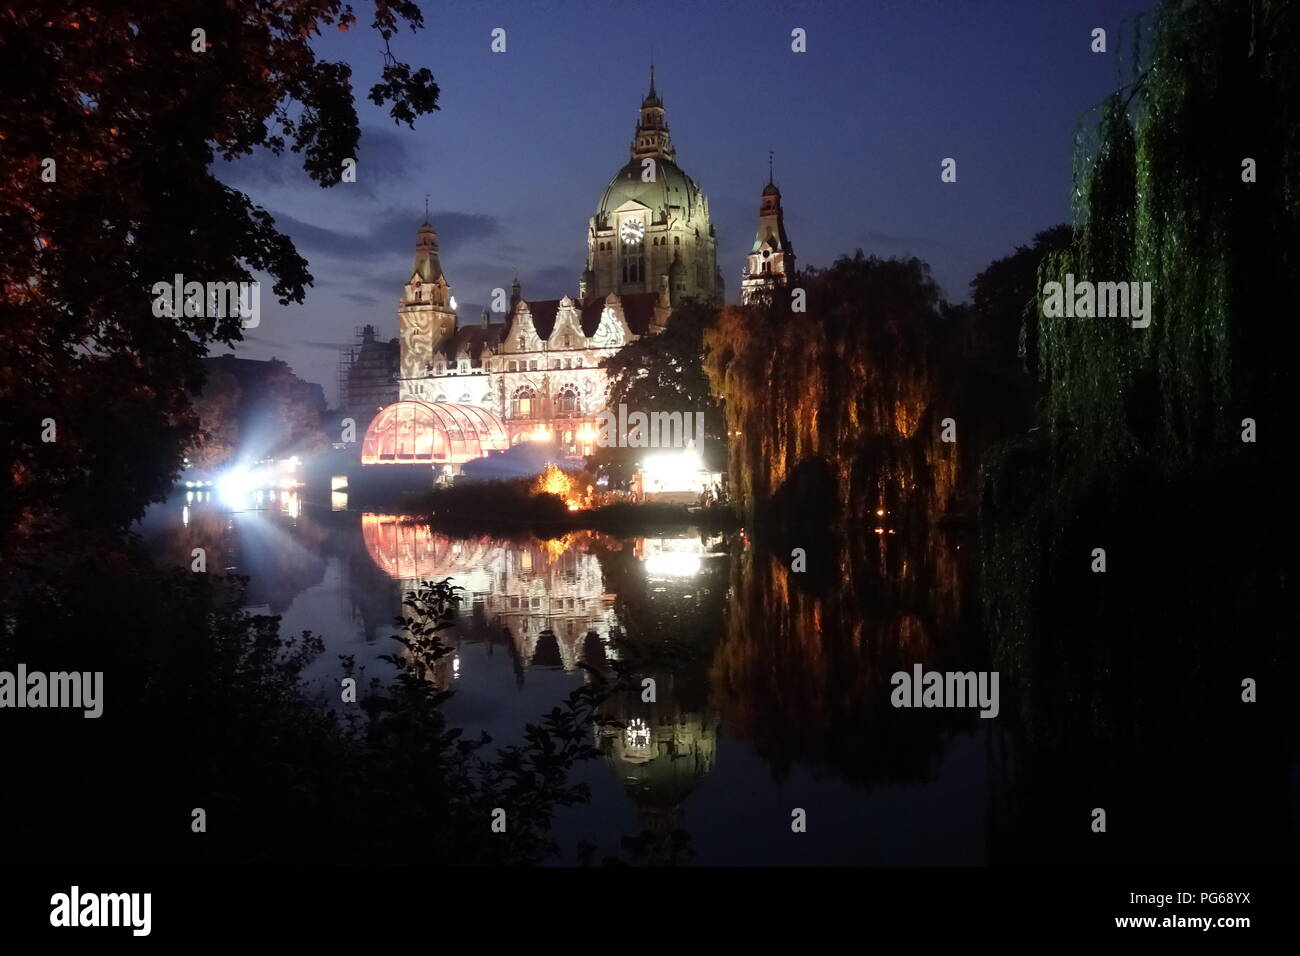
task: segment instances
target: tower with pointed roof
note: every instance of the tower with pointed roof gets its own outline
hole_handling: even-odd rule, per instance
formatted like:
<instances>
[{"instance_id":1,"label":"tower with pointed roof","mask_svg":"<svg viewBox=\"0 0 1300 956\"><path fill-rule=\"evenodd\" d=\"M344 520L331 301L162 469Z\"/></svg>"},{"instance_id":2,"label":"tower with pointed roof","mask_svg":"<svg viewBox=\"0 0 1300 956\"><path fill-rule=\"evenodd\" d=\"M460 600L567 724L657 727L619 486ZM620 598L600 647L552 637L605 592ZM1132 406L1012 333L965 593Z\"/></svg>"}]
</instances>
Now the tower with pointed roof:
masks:
<instances>
[{"instance_id":1,"label":"tower with pointed roof","mask_svg":"<svg viewBox=\"0 0 1300 956\"><path fill-rule=\"evenodd\" d=\"M780 191L773 181L770 155L769 157L769 181L762 191L757 229L742 277L742 304L751 304L768 299L776 288L788 286L796 265L794 251L785 230Z\"/></svg>"},{"instance_id":2,"label":"tower with pointed roof","mask_svg":"<svg viewBox=\"0 0 1300 956\"><path fill-rule=\"evenodd\" d=\"M398 308L400 359L401 400L416 397L413 382L429 373L432 365L434 353L457 328L450 287L439 260L437 235L427 216L418 229L416 248L410 275Z\"/></svg>"}]
</instances>

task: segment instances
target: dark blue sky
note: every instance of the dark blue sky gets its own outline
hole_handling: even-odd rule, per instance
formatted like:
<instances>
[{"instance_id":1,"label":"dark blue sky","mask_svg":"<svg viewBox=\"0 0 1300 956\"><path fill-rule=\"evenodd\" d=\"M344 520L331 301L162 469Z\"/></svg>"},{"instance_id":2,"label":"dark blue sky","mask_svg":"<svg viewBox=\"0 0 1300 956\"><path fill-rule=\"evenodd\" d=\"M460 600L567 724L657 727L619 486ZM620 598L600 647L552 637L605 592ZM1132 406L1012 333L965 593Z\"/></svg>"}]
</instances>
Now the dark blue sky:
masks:
<instances>
[{"instance_id":1,"label":"dark blue sky","mask_svg":"<svg viewBox=\"0 0 1300 956\"><path fill-rule=\"evenodd\" d=\"M507 287L517 268L525 299L575 295L584 260L586 224L611 176L625 163L652 52L679 162L709 196L729 302L735 300L772 148L790 236L801 263L823 266L854 248L884 256L912 253L926 260L949 299L961 301L974 274L1042 229L1068 218L1072 140L1079 118L1128 76L1133 16L1154 6L1152 0L915 0L801 3L637 2L529 2L425 5L426 30L394 38L398 58L430 69L441 87L440 111L418 121L414 131L396 125L364 97L381 68L378 37L363 27L320 38L319 55L351 63L362 128L357 182L323 190L307 179L293 153L219 164L219 174L271 211L310 263L316 282L304 305L284 308L265 295L261 322L237 351L248 358L282 358L335 399L336 346L369 322L386 338L396 335L396 304L407 273L426 194L462 319L475 316L495 286ZM951 156L959 163L956 184L940 183L940 161ZM1093 27L1107 29L1108 53L1094 55L1089 48ZM807 30L807 53L791 52L791 29ZM491 30L507 30L507 52L490 52Z\"/></svg>"}]
</instances>

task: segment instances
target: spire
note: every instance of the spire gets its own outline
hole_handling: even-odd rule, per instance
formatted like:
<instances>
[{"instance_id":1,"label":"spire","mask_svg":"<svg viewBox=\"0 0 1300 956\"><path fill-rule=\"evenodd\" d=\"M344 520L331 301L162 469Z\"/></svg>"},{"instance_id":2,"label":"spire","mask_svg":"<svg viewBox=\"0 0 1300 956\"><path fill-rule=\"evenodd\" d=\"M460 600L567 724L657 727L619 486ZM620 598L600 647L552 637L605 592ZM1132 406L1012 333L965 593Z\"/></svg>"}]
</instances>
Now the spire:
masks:
<instances>
[{"instance_id":1,"label":"spire","mask_svg":"<svg viewBox=\"0 0 1300 956\"><path fill-rule=\"evenodd\" d=\"M675 161L675 150L671 143L663 102L657 92L655 69L652 62L650 69L650 88L641 105L639 119L631 146L630 153L633 160L651 157Z\"/></svg>"},{"instance_id":2,"label":"spire","mask_svg":"<svg viewBox=\"0 0 1300 956\"><path fill-rule=\"evenodd\" d=\"M751 304L768 295L774 286L788 284L795 268L795 253L786 232L780 192L772 178L772 155L769 151L769 181L762 191L757 228L742 280L742 304Z\"/></svg>"},{"instance_id":3,"label":"spire","mask_svg":"<svg viewBox=\"0 0 1300 956\"><path fill-rule=\"evenodd\" d=\"M412 273L418 275L423 281L434 282L443 275L439 259L437 235L426 215L424 222L419 227Z\"/></svg>"},{"instance_id":4,"label":"spire","mask_svg":"<svg viewBox=\"0 0 1300 956\"><path fill-rule=\"evenodd\" d=\"M773 163L774 151L769 150L769 185L774 185L773 168Z\"/></svg>"},{"instance_id":5,"label":"spire","mask_svg":"<svg viewBox=\"0 0 1300 956\"><path fill-rule=\"evenodd\" d=\"M653 106L657 106L662 107L662 101L658 95L656 88L656 78L655 69L652 55L649 71L649 91L643 100L642 108Z\"/></svg>"}]
</instances>

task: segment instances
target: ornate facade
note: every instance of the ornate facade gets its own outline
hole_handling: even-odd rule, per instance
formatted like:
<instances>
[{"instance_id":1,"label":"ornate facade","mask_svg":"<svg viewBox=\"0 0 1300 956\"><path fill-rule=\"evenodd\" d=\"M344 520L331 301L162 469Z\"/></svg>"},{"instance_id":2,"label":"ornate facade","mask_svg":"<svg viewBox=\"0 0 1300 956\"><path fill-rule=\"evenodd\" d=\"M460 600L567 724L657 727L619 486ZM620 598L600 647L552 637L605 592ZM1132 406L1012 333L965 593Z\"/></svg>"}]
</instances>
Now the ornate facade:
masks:
<instances>
[{"instance_id":1,"label":"ornate facade","mask_svg":"<svg viewBox=\"0 0 1300 956\"><path fill-rule=\"evenodd\" d=\"M688 298L722 305L724 288L716 257L717 240L705 195L679 166L652 70L649 93L643 99L627 162L609 182L588 225L588 253L576 296L547 300L525 299L516 278L503 322L485 310L478 322L458 324L450 283L439 261L437 234L427 219L419 227L414 262L398 308L400 353L399 402L449 403L477 407L499 415L512 445L525 440L555 441L564 456L584 456L596 450L597 417L606 407L607 378L599 363L639 337L661 331L673 309ZM384 461L427 460L399 454ZM778 217L778 237L788 246Z\"/></svg>"}]
</instances>

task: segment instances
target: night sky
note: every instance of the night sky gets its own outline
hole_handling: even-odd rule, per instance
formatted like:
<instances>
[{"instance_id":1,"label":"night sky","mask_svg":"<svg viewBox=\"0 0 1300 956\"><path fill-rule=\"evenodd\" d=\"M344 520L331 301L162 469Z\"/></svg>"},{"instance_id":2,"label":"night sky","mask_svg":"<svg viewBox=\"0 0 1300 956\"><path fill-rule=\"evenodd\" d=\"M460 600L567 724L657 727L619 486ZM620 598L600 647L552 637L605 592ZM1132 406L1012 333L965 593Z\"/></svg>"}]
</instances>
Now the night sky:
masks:
<instances>
[{"instance_id":1,"label":"night sky","mask_svg":"<svg viewBox=\"0 0 1300 956\"><path fill-rule=\"evenodd\" d=\"M1154 0L1045 0L806 3L528 3L423 4L427 29L393 39L393 53L416 68L427 65L441 87L440 111L401 128L364 96L381 69L380 44L361 3L358 27L320 38L318 54L351 64L362 129L357 182L323 190L308 179L294 153L217 163L217 174L269 210L307 259L316 280L304 305L279 306L265 285L261 323L237 349L245 358L281 357L334 400L338 344L351 341L354 328L371 322L385 339L396 336L396 307L407 273L426 194L461 320L475 319L495 286L507 287L517 269L525 299L576 295L588 222L610 177L626 163L652 54L679 164L708 196L729 302L737 301L744 257L752 241L770 148L799 264L824 266L857 248L881 256L912 253L927 261L949 300L964 300L971 277L1040 230L1068 219L1072 141L1081 117L1128 77L1133 22ZM1093 27L1107 29L1108 53L1095 55L1089 48ZM944 156L957 159L957 183L939 181ZM507 52L490 52L491 30L507 30ZM791 30L807 30L807 53L791 52Z\"/></svg>"}]
</instances>

